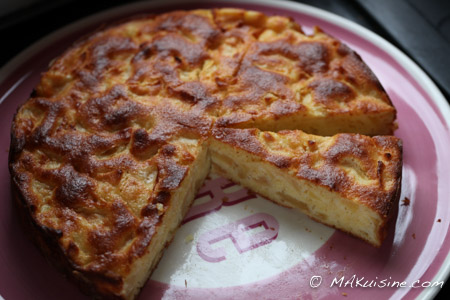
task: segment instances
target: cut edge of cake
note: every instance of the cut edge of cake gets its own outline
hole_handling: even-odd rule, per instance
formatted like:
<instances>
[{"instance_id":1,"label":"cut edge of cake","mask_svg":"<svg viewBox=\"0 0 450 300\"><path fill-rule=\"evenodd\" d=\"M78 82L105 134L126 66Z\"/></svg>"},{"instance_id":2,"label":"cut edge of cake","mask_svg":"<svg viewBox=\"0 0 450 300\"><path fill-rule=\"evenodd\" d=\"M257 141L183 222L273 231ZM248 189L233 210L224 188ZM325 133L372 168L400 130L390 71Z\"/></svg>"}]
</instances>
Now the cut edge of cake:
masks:
<instances>
[{"instance_id":1,"label":"cut edge of cake","mask_svg":"<svg viewBox=\"0 0 450 300\"><path fill-rule=\"evenodd\" d=\"M146 254L138 259L134 263L136 267L131 269L135 270L124 280L124 291L125 299L134 299L144 285L159 262L165 249L173 239L178 228L192 205L196 195L210 171L210 159L206 145L203 145L196 160L190 167L188 173L181 183L180 187L173 191L170 200L171 209L168 209L162 219L161 224L158 224L158 229L153 237L151 242L146 250Z\"/></svg>"},{"instance_id":2,"label":"cut edge of cake","mask_svg":"<svg viewBox=\"0 0 450 300\"><path fill-rule=\"evenodd\" d=\"M234 181L283 206L298 209L312 218L327 225L341 230L364 240L379 248L387 233L388 222L400 195L402 163L401 157L402 149L401 142L398 138L387 136L368 137L355 134L339 134L332 137L323 137L307 134L300 131L282 131L278 134L260 131L256 129L216 129L211 140L210 152L213 171ZM294 151L284 144L293 153L277 153L268 148L267 144L276 143L279 135L297 137L297 147L303 147L302 152ZM320 162L315 161L312 157L318 150L321 156L331 156ZM351 156L351 146L363 153ZM361 163L355 163L363 154L368 156ZM349 139L357 140L358 145L348 145ZM319 143L327 147L319 151ZM367 167L367 171L361 170L362 165ZM264 143L264 138L270 141Z\"/></svg>"},{"instance_id":3,"label":"cut edge of cake","mask_svg":"<svg viewBox=\"0 0 450 300\"><path fill-rule=\"evenodd\" d=\"M184 217L192 205L196 195L210 171L210 157L208 151L208 143L205 139L199 138L198 153L195 159L181 179L178 187L157 189L149 196L155 198L164 197L163 201L168 204L160 208L156 206L157 210L164 209L157 213L161 215L156 219L149 217L148 224L144 230L149 229L152 234L143 234L142 245L133 245L135 249L130 249L128 257L130 261L129 272L124 274L91 270L90 266L79 265L77 261L72 261L68 255L70 249L66 249L60 242L63 232L46 226L35 215L37 208L28 190L29 186L29 176L12 177L11 188L16 210L20 218L20 222L31 241L35 243L44 255L45 259L76 284L85 293L100 299L122 299L130 300L135 299L148 280L161 259L165 249L169 246ZM10 165L11 172L15 167ZM15 155L11 151L9 155ZM145 221L140 225L145 225Z\"/></svg>"}]
</instances>

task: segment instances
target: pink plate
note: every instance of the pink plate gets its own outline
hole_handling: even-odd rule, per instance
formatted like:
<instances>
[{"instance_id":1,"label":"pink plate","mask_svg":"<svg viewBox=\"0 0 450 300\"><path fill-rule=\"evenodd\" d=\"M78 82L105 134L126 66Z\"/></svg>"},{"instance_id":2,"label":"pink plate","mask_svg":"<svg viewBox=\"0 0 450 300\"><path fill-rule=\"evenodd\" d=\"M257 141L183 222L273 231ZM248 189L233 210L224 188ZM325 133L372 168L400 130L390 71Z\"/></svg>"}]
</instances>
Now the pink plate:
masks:
<instances>
[{"instance_id":1,"label":"pink plate","mask_svg":"<svg viewBox=\"0 0 450 300\"><path fill-rule=\"evenodd\" d=\"M307 33L316 24L326 32L344 41L358 52L379 78L397 108L399 128L395 134L403 140L404 150L403 181L401 199L409 198L409 206L400 200L397 215L387 239L380 249L376 249L356 239L312 221L300 213L275 205L222 178L210 178L199 193L195 203L142 293L140 299L177 298L313 299L346 296L350 299L395 299L432 298L448 275L450 268L449 250L450 194L450 158L446 151L450 148L450 110L444 98L424 72L402 53L380 37L356 24L324 11L296 3L280 1L246 1L183 3L137 3L110 10L85 19L62 29L35 44L15 58L0 71L0 144L5 148L0 153L0 188L5 198L0 204L0 295L7 299L84 299L83 295L47 263L21 230L12 203L7 159L11 121L17 107L26 100L50 61L64 51L73 41L103 24L135 14L160 12L168 10L232 6L261 11L268 14L288 15L303 25Z\"/></svg>"}]
</instances>

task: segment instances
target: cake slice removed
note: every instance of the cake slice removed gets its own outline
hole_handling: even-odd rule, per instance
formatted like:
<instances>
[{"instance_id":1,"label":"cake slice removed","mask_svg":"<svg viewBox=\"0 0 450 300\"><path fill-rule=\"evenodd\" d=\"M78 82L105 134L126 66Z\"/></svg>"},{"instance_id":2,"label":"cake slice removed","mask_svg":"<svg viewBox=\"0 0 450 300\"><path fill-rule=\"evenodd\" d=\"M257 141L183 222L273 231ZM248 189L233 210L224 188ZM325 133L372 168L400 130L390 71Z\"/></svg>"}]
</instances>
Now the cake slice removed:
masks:
<instances>
[{"instance_id":1,"label":"cake slice removed","mask_svg":"<svg viewBox=\"0 0 450 300\"><path fill-rule=\"evenodd\" d=\"M402 141L394 136L381 136L369 137L356 134L338 134L331 137L324 137L307 134L298 130L274 132L264 132L257 129L231 129L215 129L211 141L210 150L213 171L231 179L281 205L298 209L317 221L349 233L379 247L387 234L387 223L400 194L402 163Z\"/></svg>"}]
</instances>

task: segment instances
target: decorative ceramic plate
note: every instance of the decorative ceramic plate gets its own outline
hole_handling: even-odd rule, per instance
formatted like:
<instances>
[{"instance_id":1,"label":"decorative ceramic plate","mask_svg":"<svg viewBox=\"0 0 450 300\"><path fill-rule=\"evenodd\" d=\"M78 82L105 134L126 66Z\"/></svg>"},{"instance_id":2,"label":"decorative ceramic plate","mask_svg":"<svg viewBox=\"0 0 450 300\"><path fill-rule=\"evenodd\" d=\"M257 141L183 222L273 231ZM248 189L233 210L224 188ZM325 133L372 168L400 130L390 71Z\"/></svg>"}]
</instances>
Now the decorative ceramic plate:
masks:
<instances>
[{"instance_id":1,"label":"decorative ceramic plate","mask_svg":"<svg viewBox=\"0 0 450 300\"><path fill-rule=\"evenodd\" d=\"M280 1L246 1L206 2L194 4L167 2L137 3L113 9L87 18L58 31L30 47L5 66L0 72L0 157L0 188L3 198L0 202L0 295L7 299L84 299L83 295L48 264L22 231L12 204L7 158L10 139L9 135L12 118L18 106L25 101L52 59L60 54L74 41L103 24L135 14L163 12L167 10L221 7L236 7L261 11L265 13L291 16L309 32L315 24L326 32L342 40L358 52L379 78L397 109L399 129L394 133L403 140L404 157L402 193L397 213L388 237L381 248L377 249L359 240L315 222L298 212L278 206L257 196L223 178L210 178L201 189L193 206L152 276L142 291L140 299L175 298L232 299L310 299L344 297L351 299L372 299L432 297L438 292L450 270L450 242L449 233L450 211L450 136L449 132L450 109L443 96L425 73L406 56L380 37L356 24L324 11L296 3Z\"/></svg>"}]
</instances>

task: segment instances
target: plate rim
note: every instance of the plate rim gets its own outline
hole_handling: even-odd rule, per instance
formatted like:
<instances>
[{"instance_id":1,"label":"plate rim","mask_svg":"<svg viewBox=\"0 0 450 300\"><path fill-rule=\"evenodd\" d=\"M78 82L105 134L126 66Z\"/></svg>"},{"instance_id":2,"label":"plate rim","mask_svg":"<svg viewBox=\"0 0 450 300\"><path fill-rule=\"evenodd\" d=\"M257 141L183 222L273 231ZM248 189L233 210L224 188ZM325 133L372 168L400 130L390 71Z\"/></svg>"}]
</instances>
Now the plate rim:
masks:
<instances>
[{"instance_id":1,"label":"plate rim","mask_svg":"<svg viewBox=\"0 0 450 300\"><path fill-rule=\"evenodd\" d=\"M216 4L251 4L288 10L309 15L342 28L356 35L366 41L377 46L398 62L428 96L438 109L435 113L442 115L443 124L450 138L450 105L438 87L419 65L403 52L391 43L376 33L350 20L331 12L307 4L283 0L218 0ZM207 0L158 0L156 1L142 1L127 3L100 11L77 20L47 34L24 49L7 62L0 70L0 85L29 58L61 38L98 23L99 19L118 17L135 11L140 8L150 9L170 5L191 3L200 4L212 4ZM450 275L450 250L433 278L433 282L442 281L446 282ZM433 288L425 288L416 298L425 299L433 299L440 290ZM17 83L8 89L0 99L0 105L15 88ZM446 229L448 234L450 230Z\"/></svg>"}]
</instances>

